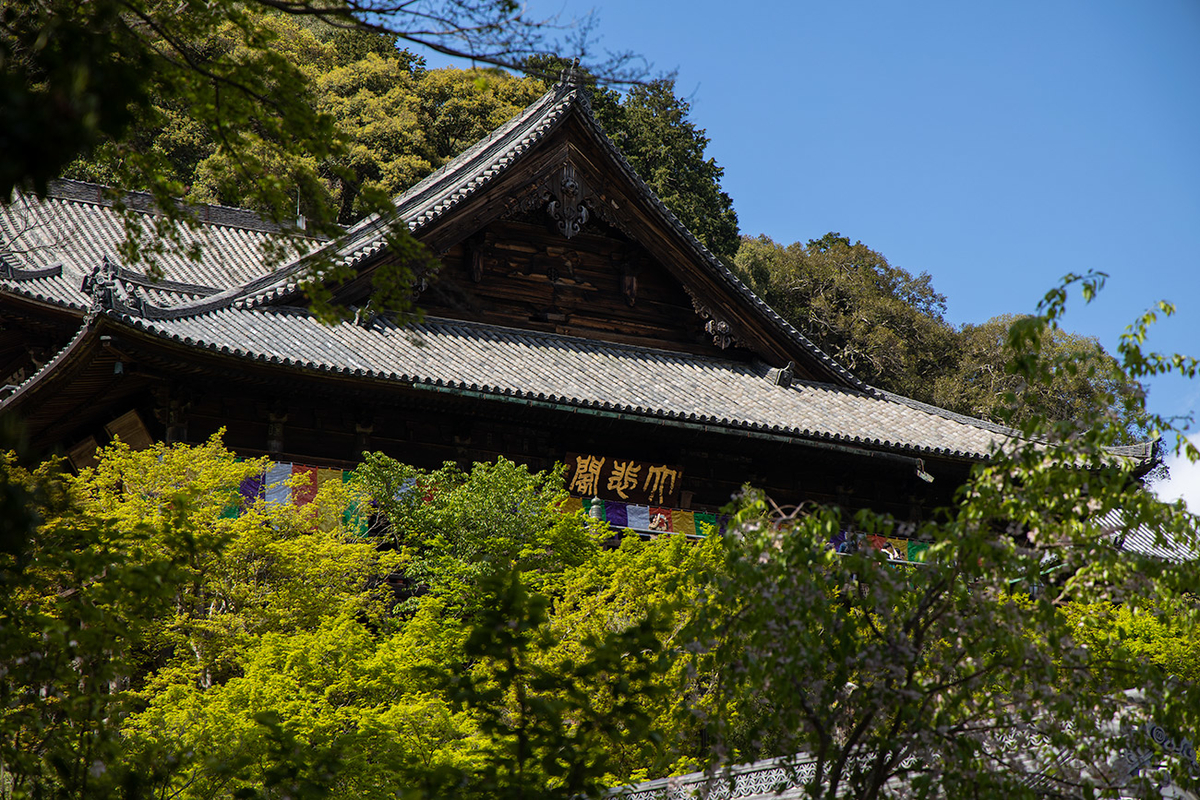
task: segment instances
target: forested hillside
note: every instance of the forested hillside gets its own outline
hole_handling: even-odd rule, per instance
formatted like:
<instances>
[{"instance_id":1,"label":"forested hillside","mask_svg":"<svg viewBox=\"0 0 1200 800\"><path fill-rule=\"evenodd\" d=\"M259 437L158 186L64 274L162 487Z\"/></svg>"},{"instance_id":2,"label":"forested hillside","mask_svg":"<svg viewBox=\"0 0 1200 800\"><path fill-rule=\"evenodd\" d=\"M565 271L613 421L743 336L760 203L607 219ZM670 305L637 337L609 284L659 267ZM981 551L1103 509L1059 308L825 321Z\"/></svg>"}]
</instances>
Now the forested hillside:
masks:
<instances>
[{"instance_id":1,"label":"forested hillside","mask_svg":"<svg viewBox=\"0 0 1200 800\"><path fill-rule=\"evenodd\" d=\"M1020 339L1029 318L1007 314L981 323L956 327L945 321L946 298L935 290L929 273L913 274L888 262L883 254L839 234L830 233L817 240L783 246L764 236L743 239L734 264L742 278L799 330L862 379L878 387L966 415L1019 426L1039 416L1065 422L1086 419L1096 410L1123 429L1125 438L1134 439L1142 433L1129 404L1143 393L1140 385L1124 376L1096 339L1073 334L1057 326L1044 329L1033 339ZM1019 349L1039 353L1047 370L1041 382L1031 383L1013 367Z\"/></svg>"}]
</instances>

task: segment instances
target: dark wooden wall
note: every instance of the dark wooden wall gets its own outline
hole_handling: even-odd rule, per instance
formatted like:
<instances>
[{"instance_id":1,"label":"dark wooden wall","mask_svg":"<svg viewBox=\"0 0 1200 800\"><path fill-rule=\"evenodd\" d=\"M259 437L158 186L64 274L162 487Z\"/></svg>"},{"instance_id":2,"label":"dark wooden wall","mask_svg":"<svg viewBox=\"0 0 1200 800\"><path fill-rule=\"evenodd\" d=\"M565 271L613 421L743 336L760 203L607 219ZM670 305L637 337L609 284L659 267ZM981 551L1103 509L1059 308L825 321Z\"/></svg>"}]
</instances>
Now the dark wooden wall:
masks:
<instances>
[{"instance_id":1,"label":"dark wooden wall","mask_svg":"<svg viewBox=\"0 0 1200 800\"><path fill-rule=\"evenodd\" d=\"M932 485L919 480L911 463L863 456L799 443L756 438L745 432L702 432L663 422L621 420L577 411L545 409L421 390L383 391L375 386L342 382L214 379L197 375L156 382L71 434L78 439L90 434L104 442L103 422L135 407L155 438L200 443L223 427L225 444L245 457L267 455L277 460L349 469L360 462L362 451L381 451L403 462L430 469L450 460L462 466L503 456L537 470L548 469L571 453L588 453L614 458L682 466L683 507L716 511L747 483L763 489L781 505L808 502L839 505L849 510L870 507L909 521L928 517L936 508L950 504L969 467L961 463L927 458L925 468L937 477Z\"/></svg>"},{"instance_id":2,"label":"dark wooden wall","mask_svg":"<svg viewBox=\"0 0 1200 800\"><path fill-rule=\"evenodd\" d=\"M426 314L650 347L730 357L735 352L716 349L684 288L644 249L598 221L589 224L588 231L567 239L533 214L521 219L494 222L486 231L450 248L441 259L443 265L436 279L418 300Z\"/></svg>"}]
</instances>

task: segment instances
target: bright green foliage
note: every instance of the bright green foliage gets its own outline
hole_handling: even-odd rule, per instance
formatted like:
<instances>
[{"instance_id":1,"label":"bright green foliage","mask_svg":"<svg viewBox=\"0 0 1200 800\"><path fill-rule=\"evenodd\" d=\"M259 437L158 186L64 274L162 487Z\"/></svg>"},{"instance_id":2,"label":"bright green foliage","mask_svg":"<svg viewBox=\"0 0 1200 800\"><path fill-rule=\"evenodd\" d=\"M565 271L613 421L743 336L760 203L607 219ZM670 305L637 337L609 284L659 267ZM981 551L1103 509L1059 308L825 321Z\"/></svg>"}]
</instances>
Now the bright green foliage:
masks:
<instances>
[{"instance_id":1,"label":"bright green foliage","mask_svg":"<svg viewBox=\"0 0 1200 800\"><path fill-rule=\"evenodd\" d=\"M314 628L271 633L255 639L240 655L241 674L211 688L176 680L151 696L148 709L132 721L128 733L135 748L190 767L165 777L162 789L178 789L187 784L185 797L204 797L230 790L263 788L272 784L271 769L286 771L298 754L309 759L326 753L325 775L306 769L306 776L339 798L381 798L394 796L397 788L442 788L443 775L468 771L479 759L480 742L469 714L454 709L430 677L442 665L457 659L462 636L457 625L441 620L439 605L428 602L402 631L386 636L345 615L326 615ZM300 754L274 753L274 730L262 720L277 720L285 734L304 745Z\"/></svg>"},{"instance_id":2,"label":"bright green foliage","mask_svg":"<svg viewBox=\"0 0 1200 800\"><path fill-rule=\"evenodd\" d=\"M469 616L490 604L491 598L479 589L482 576L517 570L536 588L564 569L586 562L599 550L598 533L587 526L581 516L564 514L558 508L568 495L563 488L561 470L551 473L533 473L502 458L494 464L478 464L467 474L449 462L437 471L424 472L401 464L380 454L368 454L358 473L368 493L377 501L404 562L404 574L411 583L445 599L449 607Z\"/></svg>"},{"instance_id":3,"label":"bright green foliage","mask_svg":"<svg viewBox=\"0 0 1200 800\"><path fill-rule=\"evenodd\" d=\"M33 566L77 551L85 575L104 572L104 580L84 580L91 601L103 596L103 613L90 616L85 645L53 641L55 672L28 672L28 690L47 684L86 705L61 711L28 702L17 683L6 686L5 749L0 757L14 783L1 797L38 784L66 796L272 796L277 792L351 798L549 796L599 793L603 787L701 756L698 728L682 737L673 727L686 700L704 691L681 635L722 556L719 536L695 546L682 539L628 540L614 551L598 545L610 532L579 514L564 514L561 472L538 474L507 461L423 472L371 454L351 484L325 483L313 503L300 507L242 500L238 486L264 468L263 460L239 462L214 439L202 447L158 446L136 453L119 444L102 452L99 466L74 478L52 479L59 501L44 504L37 548L23 554ZM16 619L29 636L6 639L5 663L11 672L22 654L47 644L49 617L75 573L42 568L6 573L21 590L6 605L6 626ZM380 515L369 538L342 526L340 509L374 505ZM8 477L32 488L52 477L8 468ZM399 604L387 585L397 577L407 582L408 600ZM79 748L80 725L94 732L89 748Z\"/></svg>"},{"instance_id":4,"label":"bright green foliage","mask_svg":"<svg viewBox=\"0 0 1200 800\"><path fill-rule=\"evenodd\" d=\"M152 119L169 122L156 106L169 106L200 121L199 135L207 134L236 161L244 154L248 179L257 182L253 194L279 219L286 219L289 204L277 205L278 192L255 167L272 162L254 151L260 143L285 162L295 153L319 154L324 124L306 100L307 84L294 59L280 57L290 47L270 18L288 17L324 30L326 38L336 39L338 58L357 59L402 41L484 64L511 67L524 58L561 49L562 43L546 40L547 26L525 18L520 5L506 0L459 0L413 5L382 0L357 0L348 4L298 0L211 0L207 2L162 3L157 0L5 0L0 6L0 166L0 197L8 198L14 185L32 182L39 191L71 161L106 141L119 151L117 186L151 189L160 201L179 194L159 153L141 148L129 128L153 131ZM631 80L630 55L619 53L595 68L612 80ZM588 34L570 42L582 54L588 50ZM315 218L328 219L328 206L310 211ZM230 59L227 38L242 52Z\"/></svg>"},{"instance_id":5,"label":"bright green foliage","mask_svg":"<svg viewBox=\"0 0 1200 800\"><path fill-rule=\"evenodd\" d=\"M547 87L541 81L531 78L518 78L496 69L438 69L425 72L416 90L421 126L434 155L433 166L438 167L495 130L543 94Z\"/></svg>"},{"instance_id":6,"label":"bright green foliage","mask_svg":"<svg viewBox=\"0 0 1200 800\"><path fill-rule=\"evenodd\" d=\"M239 462L215 440L197 448L158 446L136 453L119 443L103 452L99 466L72 479L55 474L50 465L28 474L6 463L6 476L38 499L41 524L25 550L6 559L1 662L9 677L4 683L0 759L11 783L4 794L102 797L111 791L139 792L156 782L171 783L170 764L183 769L183 753L173 762L116 735L140 704L166 694L205 690L245 676L247 654L273 636L319 629L329 618L379 619L383 608L379 585L395 558L325 522L339 519L348 501L339 485L325 486L311 505L300 508L257 502L235 516L240 481L263 470L263 462Z\"/></svg>"},{"instance_id":7,"label":"bright green foliage","mask_svg":"<svg viewBox=\"0 0 1200 800\"><path fill-rule=\"evenodd\" d=\"M329 615L379 615L382 591L363 591L368 578L387 574L394 556L379 553L370 541L348 541L341 527L322 530L321 520L338 518L322 509L344 507L347 502L338 484L326 484L313 503L303 507L256 502L232 518L227 510L238 507L240 482L262 471L266 460L239 462L214 439L199 448L157 446L137 453L119 445L106 452L97 468L83 472L75 482L80 512L90 519L106 520L115 530L145 529L153 535L128 554L136 561L151 558L170 559L180 572L174 583L173 612L153 620L153 633L143 644L150 668L175 667L190 673L200 685L212 685L237 672L236 654L244 642L272 632L312 628Z\"/></svg>"},{"instance_id":8,"label":"bright green foliage","mask_svg":"<svg viewBox=\"0 0 1200 800\"><path fill-rule=\"evenodd\" d=\"M942 517L916 526L864 511L850 521L831 509L806 508L789 518L769 514L766 499L749 490L731 533L694 543L673 536L601 547L612 532L578 513L563 514L560 473L536 474L510 462L420 471L372 454L349 485L324 484L314 504L300 508L254 502L231 514L241 480L262 470L262 462L239 462L215 440L200 447L109 448L97 468L73 478L3 462L0 504L34 502L35 536L9 536L0 566L0 797L586 797L626 781L800 751L817 765L805 788L814 797L949 797L1007 798L1136 794L1149 784L1125 785L1117 755L1147 748L1185 785L1190 769L1144 736L1150 721L1183 738L1200 731L1200 688L1194 668L1200 636L1200 562L1169 563L1116 549L1113 532L1094 521L1119 512L1125 532L1140 527L1196 549L1197 519L1142 492L1128 463L1108 450L1121 435L1100 410L1087 426L1036 415L970 481ZM1059 361L1028 342L1049 340L1061 315L1065 286L1010 329L1015 373L1031 384L1048 380ZM919 566L896 566L868 547L836 554L827 543L846 533L919 538L929 545ZM1142 355L1142 320L1122 343L1121 367L1131 379L1156 369L1194 370L1195 361ZM347 508L376 513L366 537ZM1167 421L1149 418L1150 429L1170 433Z\"/></svg>"},{"instance_id":9,"label":"bright green foliage","mask_svg":"<svg viewBox=\"0 0 1200 800\"><path fill-rule=\"evenodd\" d=\"M328 154L297 152L293 173L305 168L320 179L322 197L337 206L337 222L348 225L379 209L371 198L392 199L524 108L545 90L540 81L518 78L494 69L452 69L426 70L421 59L394 46L394 37L337 29L317 24L307 26L287 17L271 17L265 23L280 33L272 46L299 69L309 83L314 110L330 118L344 146ZM217 153L185 166L193 200L254 207L255 196L247 192L239 164L228 154ZM172 135L161 129L153 132L159 138Z\"/></svg>"},{"instance_id":10,"label":"bright green foliage","mask_svg":"<svg viewBox=\"0 0 1200 800\"><path fill-rule=\"evenodd\" d=\"M627 536L616 549L602 551L587 562L564 572L551 593L555 599L549 626L561 639L549 655L554 658L586 659L589 641L620 633L637 621L656 620L660 647L668 656L667 667L653 680L654 689L636 698L622 697L610 687L601 688L594 701L617 713L617 704L635 699L649 724L648 741L615 741L610 744L611 770L615 779L648 778L686 770L698 763L702 753L699 727L680 724L680 709L702 698L712 674L700 674L686 631L720 571L726 543L713 534L702 542L690 542L682 537L664 537L647 543Z\"/></svg>"},{"instance_id":11,"label":"bright green foliage","mask_svg":"<svg viewBox=\"0 0 1200 800\"><path fill-rule=\"evenodd\" d=\"M1142 491L1128 464L1107 450L1121 439L1102 407L1082 423L1032 414L1021 426L1027 439L1012 441L987 465L978 469L943 520L910 526L864 511L850 521L829 510L782 519L767 514L764 499L752 493L739 527L744 542L729 549L727 566L694 628L703 668L716 676L712 702L697 704L691 715L706 724L717 755L734 759L804 752L817 770L804 784L812 797L954 797L965 786L977 797L1135 796L1157 780L1146 773L1129 778L1118 756L1148 749L1178 784L1194 786L1193 766L1150 741L1146 726L1154 722L1182 740L1200 730L1200 687L1189 664L1200 629L1194 589L1200 580L1200 562L1171 563L1116 548L1117 533L1095 522L1118 514L1123 532L1141 527L1195 550L1200 536L1197 518ZM1062 312L1066 286L1050 293L1037 314L1013 328L1014 372L1033 384L1049 379L1058 361L1027 343L1052 336ZM848 529L866 535L917 537L929 543L923 566L898 566L868 547L837 556L826 543ZM1146 373L1131 341L1122 367L1130 379ZM1092 294L1101 276L1080 280Z\"/></svg>"},{"instance_id":12,"label":"bright green foliage","mask_svg":"<svg viewBox=\"0 0 1200 800\"><path fill-rule=\"evenodd\" d=\"M146 619L169 606L169 592L163 583L174 574L173 564L159 560L131 561L127 553L145 540L145 530L115 532L102 522L80 517L71 504L69 486L51 461L34 471L21 470L10 455L2 463L6 486L20 489L35 520L57 520L32 532L24 546L0 556L0 675L0 795L5 796L103 796L123 780L119 770L111 769L122 750L116 725L130 709L121 692L133 659L131 641L146 628ZM17 510L8 505L9 493L0 511L4 517Z\"/></svg>"},{"instance_id":13,"label":"bright green foliage","mask_svg":"<svg viewBox=\"0 0 1200 800\"><path fill-rule=\"evenodd\" d=\"M1080 644L1090 649L1098 660L1128 658L1139 659L1154 665L1169 676L1193 684L1200 682L1200 631L1195 624L1196 606L1194 597L1165 603L1148 603L1144 605L1113 604L1067 605L1063 611L1070 625L1076 629L1075 637ZM1124 652L1114 656L1109 653L1118 649ZM1130 685L1128 689L1140 689L1138 685Z\"/></svg>"},{"instance_id":14,"label":"bright green foliage","mask_svg":"<svg viewBox=\"0 0 1200 800\"><path fill-rule=\"evenodd\" d=\"M620 768L619 753L633 751L648 759L662 738L653 735L652 719L646 711L669 689L660 679L667 663L655 614L628 620L619 630L582 638L578 659L556 652L563 639L546 620L547 597L529 594L518 572L491 574L481 582L481 590L494 600L481 614L464 647L465 662L447 675L452 697L476 712L481 732L490 742L483 766L472 775L463 796L486 798L551 798L601 795L614 774L625 774Z\"/></svg>"}]
</instances>

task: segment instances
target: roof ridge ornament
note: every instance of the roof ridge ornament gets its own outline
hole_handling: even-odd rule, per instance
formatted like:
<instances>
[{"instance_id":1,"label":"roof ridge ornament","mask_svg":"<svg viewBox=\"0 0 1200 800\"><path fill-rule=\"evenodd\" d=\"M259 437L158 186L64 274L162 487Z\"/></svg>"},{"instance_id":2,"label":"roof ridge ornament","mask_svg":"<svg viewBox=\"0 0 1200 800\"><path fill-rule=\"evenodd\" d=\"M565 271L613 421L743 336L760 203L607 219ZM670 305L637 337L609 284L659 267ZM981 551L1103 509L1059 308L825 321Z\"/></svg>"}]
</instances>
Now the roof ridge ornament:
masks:
<instances>
[{"instance_id":1,"label":"roof ridge ornament","mask_svg":"<svg viewBox=\"0 0 1200 800\"><path fill-rule=\"evenodd\" d=\"M789 361L785 367L781 368L771 368L768 372L768 380L774 385L786 388L790 387L794 378L795 365L793 361Z\"/></svg>"},{"instance_id":2,"label":"roof ridge ornament","mask_svg":"<svg viewBox=\"0 0 1200 800\"><path fill-rule=\"evenodd\" d=\"M145 300L134 295L121 277L119 266L112 261L105 255L89 274L85 275L79 289L90 297L90 303L86 316L90 319L107 310L113 310L145 316Z\"/></svg>"},{"instance_id":3,"label":"roof ridge ornament","mask_svg":"<svg viewBox=\"0 0 1200 800\"><path fill-rule=\"evenodd\" d=\"M565 88L576 88L583 89L582 74L579 68L579 58L575 57L571 62L569 66L563 68L560 72L558 82L559 85Z\"/></svg>"},{"instance_id":4,"label":"roof ridge ornament","mask_svg":"<svg viewBox=\"0 0 1200 800\"><path fill-rule=\"evenodd\" d=\"M556 97L560 98L573 92L577 93L575 100L590 111L590 105L591 91L587 85L588 72L580 67L580 58L574 58L569 65L561 70L555 88Z\"/></svg>"},{"instance_id":5,"label":"roof ridge ornament","mask_svg":"<svg viewBox=\"0 0 1200 800\"><path fill-rule=\"evenodd\" d=\"M118 267L105 255L96 265L91 272L83 277L80 287L81 291L89 296L90 300L88 315L93 316L102 311L113 307L114 294L118 281Z\"/></svg>"}]
</instances>

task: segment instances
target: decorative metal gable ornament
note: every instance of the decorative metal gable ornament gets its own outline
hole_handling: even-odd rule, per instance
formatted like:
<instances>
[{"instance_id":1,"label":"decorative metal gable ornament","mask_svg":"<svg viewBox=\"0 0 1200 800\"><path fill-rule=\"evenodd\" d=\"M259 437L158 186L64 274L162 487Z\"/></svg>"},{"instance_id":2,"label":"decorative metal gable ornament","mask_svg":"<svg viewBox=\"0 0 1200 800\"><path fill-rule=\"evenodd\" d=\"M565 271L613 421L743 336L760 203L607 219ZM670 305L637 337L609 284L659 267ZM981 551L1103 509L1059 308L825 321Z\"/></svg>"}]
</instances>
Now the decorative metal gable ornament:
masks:
<instances>
[{"instance_id":1,"label":"decorative metal gable ornament","mask_svg":"<svg viewBox=\"0 0 1200 800\"><path fill-rule=\"evenodd\" d=\"M553 182L552 198L547 207L547 212L556 223L559 231L568 239L578 234L589 219L589 210L583 203L584 189L573 165L568 163L563 165L559 174Z\"/></svg>"}]
</instances>

